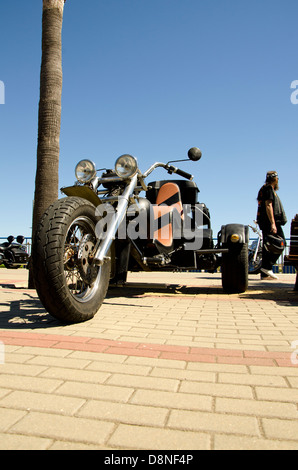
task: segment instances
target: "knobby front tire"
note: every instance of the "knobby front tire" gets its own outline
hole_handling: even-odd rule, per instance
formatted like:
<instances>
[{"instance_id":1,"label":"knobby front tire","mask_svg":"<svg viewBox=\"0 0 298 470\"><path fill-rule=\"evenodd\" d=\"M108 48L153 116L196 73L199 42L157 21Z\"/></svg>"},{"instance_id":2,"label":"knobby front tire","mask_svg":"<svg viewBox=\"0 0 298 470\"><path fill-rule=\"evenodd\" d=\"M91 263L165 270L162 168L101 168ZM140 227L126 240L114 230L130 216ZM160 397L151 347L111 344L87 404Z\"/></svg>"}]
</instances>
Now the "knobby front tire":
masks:
<instances>
[{"instance_id":1,"label":"knobby front tire","mask_svg":"<svg viewBox=\"0 0 298 470\"><path fill-rule=\"evenodd\" d=\"M95 208L90 202L78 197L69 197L60 200L51 205L43 216L37 229L32 248L32 261L33 273L36 289L40 299L46 310L54 317L65 323L78 323L91 319L96 313L104 301L109 284L110 276L110 262L106 262L103 266L93 267L91 253L96 241L95 230L98 219L95 215Z\"/></svg>"}]
</instances>

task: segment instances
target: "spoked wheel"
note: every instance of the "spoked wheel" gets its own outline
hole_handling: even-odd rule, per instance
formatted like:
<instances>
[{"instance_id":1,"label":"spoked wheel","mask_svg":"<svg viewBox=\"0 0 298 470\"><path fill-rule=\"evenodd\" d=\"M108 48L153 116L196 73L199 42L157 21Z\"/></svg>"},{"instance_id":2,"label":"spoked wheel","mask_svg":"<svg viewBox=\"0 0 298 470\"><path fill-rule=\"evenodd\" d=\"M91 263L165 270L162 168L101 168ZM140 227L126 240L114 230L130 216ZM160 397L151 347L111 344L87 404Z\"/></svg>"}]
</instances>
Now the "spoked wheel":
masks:
<instances>
[{"instance_id":1,"label":"spoked wheel","mask_svg":"<svg viewBox=\"0 0 298 470\"><path fill-rule=\"evenodd\" d=\"M103 266L96 266L93 262L94 250L96 241L95 230L98 219L95 215L95 207L86 200L75 197L69 197L56 202L45 213L37 230L33 246L32 255L33 271L36 288L41 301L51 315L66 323L75 323L85 321L93 317L100 307L106 295L110 277L110 262L106 262Z\"/></svg>"},{"instance_id":2,"label":"spoked wheel","mask_svg":"<svg viewBox=\"0 0 298 470\"><path fill-rule=\"evenodd\" d=\"M254 254L253 252L249 252L248 261L248 270L249 274L259 274L262 266L262 251L258 252L256 259L254 261Z\"/></svg>"}]
</instances>

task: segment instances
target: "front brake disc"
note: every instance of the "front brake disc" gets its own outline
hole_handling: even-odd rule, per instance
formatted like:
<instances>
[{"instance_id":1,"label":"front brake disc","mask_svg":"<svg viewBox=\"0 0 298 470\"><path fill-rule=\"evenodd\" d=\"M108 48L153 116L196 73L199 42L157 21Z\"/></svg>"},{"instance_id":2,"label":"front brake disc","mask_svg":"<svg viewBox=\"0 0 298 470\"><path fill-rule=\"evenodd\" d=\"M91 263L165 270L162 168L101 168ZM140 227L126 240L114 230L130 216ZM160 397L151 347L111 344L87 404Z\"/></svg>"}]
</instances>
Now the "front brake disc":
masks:
<instances>
[{"instance_id":1,"label":"front brake disc","mask_svg":"<svg viewBox=\"0 0 298 470\"><path fill-rule=\"evenodd\" d=\"M91 286L95 281L97 277L98 273L98 266L94 265L93 260L93 256L92 256L94 249L95 245L95 241L94 237L90 234L86 234L81 240L80 245L78 251L78 255L77 264L80 275L82 279L87 285Z\"/></svg>"}]
</instances>

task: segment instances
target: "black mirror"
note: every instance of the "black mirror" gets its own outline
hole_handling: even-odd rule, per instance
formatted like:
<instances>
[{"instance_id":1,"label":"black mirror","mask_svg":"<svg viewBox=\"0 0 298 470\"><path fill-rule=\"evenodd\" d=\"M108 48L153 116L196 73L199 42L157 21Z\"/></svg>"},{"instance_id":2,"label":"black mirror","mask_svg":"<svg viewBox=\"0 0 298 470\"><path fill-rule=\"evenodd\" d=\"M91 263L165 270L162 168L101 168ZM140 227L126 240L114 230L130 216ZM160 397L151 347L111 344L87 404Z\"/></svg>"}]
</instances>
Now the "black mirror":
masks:
<instances>
[{"instance_id":1,"label":"black mirror","mask_svg":"<svg viewBox=\"0 0 298 470\"><path fill-rule=\"evenodd\" d=\"M201 159L202 155L202 153L200 149L196 147L192 147L188 152L188 158L193 161L197 161Z\"/></svg>"}]
</instances>

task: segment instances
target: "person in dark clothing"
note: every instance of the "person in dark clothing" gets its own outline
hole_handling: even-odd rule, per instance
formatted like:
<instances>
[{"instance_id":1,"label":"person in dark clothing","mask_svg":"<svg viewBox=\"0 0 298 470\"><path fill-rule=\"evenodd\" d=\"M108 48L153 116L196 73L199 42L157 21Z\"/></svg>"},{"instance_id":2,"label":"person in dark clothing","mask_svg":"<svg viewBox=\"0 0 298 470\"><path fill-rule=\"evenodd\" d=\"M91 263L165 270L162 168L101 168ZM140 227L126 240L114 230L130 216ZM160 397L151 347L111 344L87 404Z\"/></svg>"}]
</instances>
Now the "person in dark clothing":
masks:
<instances>
[{"instance_id":1,"label":"person in dark clothing","mask_svg":"<svg viewBox=\"0 0 298 470\"><path fill-rule=\"evenodd\" d=\"M287 222L285 211L279 197L276 192L279 188L278 184L279 180L278 175L276 171L269 171L266 176L266 182L259 191L257 199L258 199L258 208L257 221L263 233L262 269L261 267L262 279L275 279L279 278L273 273L272 267L277 261L280 255L273 254L266 249L264 242L269 234L276 234L285 239L284 233L282 228Z\"/></svg>"}]
</instances>

